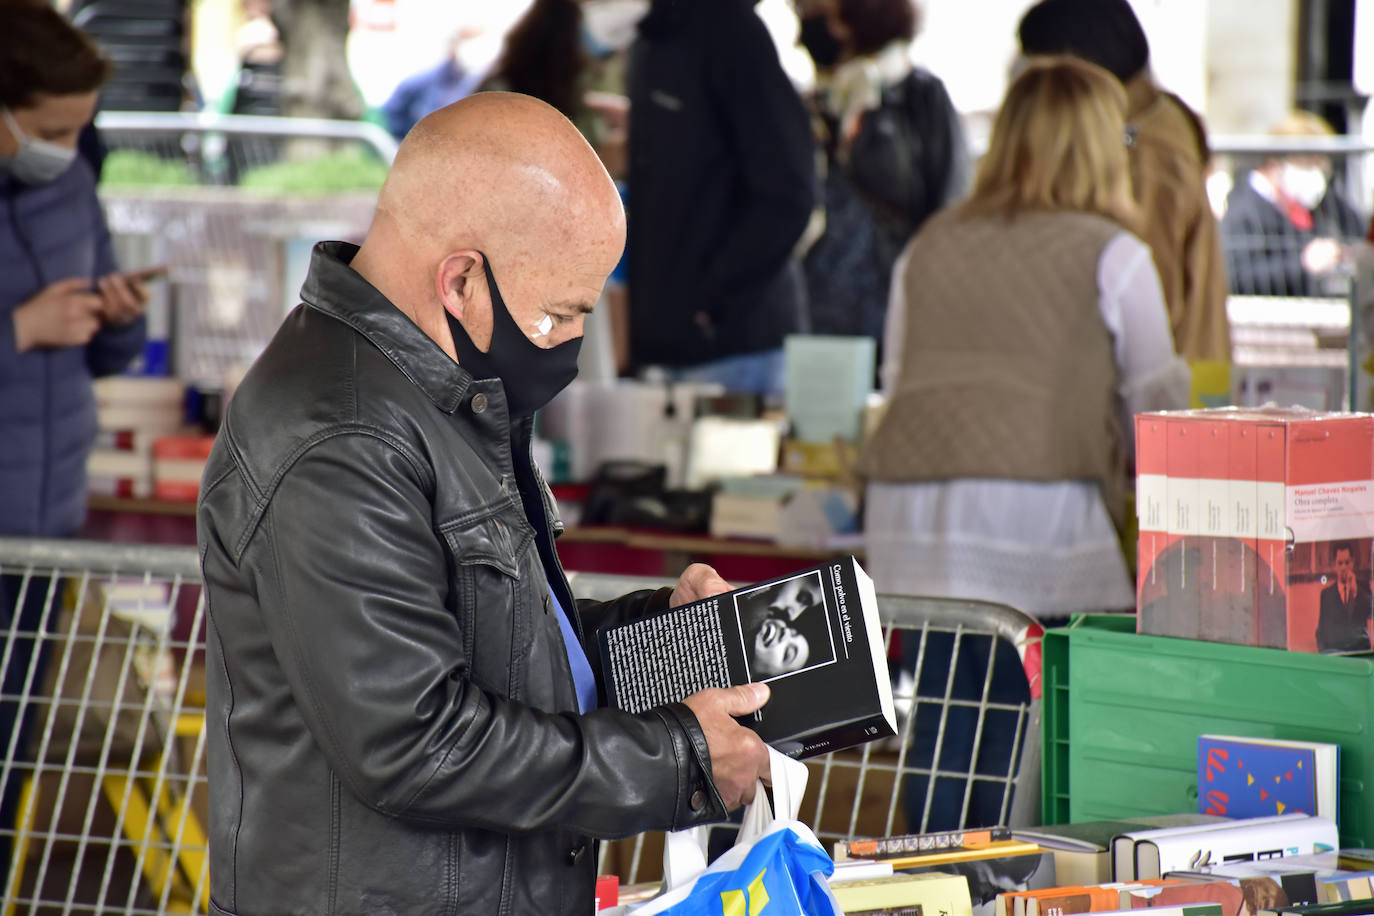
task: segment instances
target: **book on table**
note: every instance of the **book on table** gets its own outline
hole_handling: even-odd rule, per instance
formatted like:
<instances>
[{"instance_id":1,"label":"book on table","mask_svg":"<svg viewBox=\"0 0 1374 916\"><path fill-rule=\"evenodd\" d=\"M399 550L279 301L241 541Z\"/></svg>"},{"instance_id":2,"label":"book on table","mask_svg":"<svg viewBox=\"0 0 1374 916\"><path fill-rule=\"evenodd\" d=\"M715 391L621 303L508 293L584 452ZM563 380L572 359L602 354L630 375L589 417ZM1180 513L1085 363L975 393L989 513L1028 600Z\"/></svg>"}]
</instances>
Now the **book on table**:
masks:
<instances>
[{"instance_id":1,"label":"book on table","mask_svg":"<svg viewBox=\"0 0 1374 916\"><path fill-rule=\"evenodd\" d=\"M684 698L703 689L763 681L771 687L770 701L756 713L740 719L770 745L789 756L804 758L895 735L897 727L874 584L852 556L848 556L623 624L602 628L597 636L610 706L635 713Z\"/></svg>"},{"instance_id":2,"label":"book on table","mask_svg":"<svg viewBox=\"0 0 1374 916\"><path fill-rule=\"evenodd\" d=\"M1112 880L1112 842L1115 837L1134 831L1169 827L1190 826L1226 820L1220 817L1189 812L1180 814L1139 816L1128 820L1098 820L1064 824L1017 828L1010 834L1016 839L1036 843L1053 852L1057 879L1063 885L1083 886L1106 883Z\"/></svg>"},{"instance_id":3,"label":"book on table","mask_svg":"<svg viewBox=\"0 0 1374 916\"><path fill-rule=\"evenodd\" d=\"M969 887L965 878L959 875L939 872L929 872L918 874L897 874L883 878L861 881L831 883L830 887L843 912L852 916L862 913L883 912L897 908L915 907L924 914L946 914L950 916L973 916Z\"/></svg>"},{"instance_id":4,"label":"book on table","mask_svg":"<svg viewBox=\"0 0 1374 916\"><path fill-rule=\"evenodd\" d=\"M1239 818L1295 813L1316 815L1336 821L1338 812L1339 762L1339 745L1329 743L1239 736L1203 734L1199 736L1197 746L1199 812Z\"/></svg>"},{"instance_id":5,"label":"book on table","mask_svg":"<svg viewBox=\"0 0 1374 916\"><path fill-rule=\"evenodd\" d=\"M1355 857L1346 857L1343 849L1319 853L1217 865L1198 870L1171 872L1170 875L1193 881L1223 880L1259 886L1257 882L1266 882L1271 892L1266 896L1283 905L1311 905L1374 898L1374 890L1370 880L1374 875L1374 866Z\"/></svg>"},{"instance_id":6,"label":"book on table","mask_svg":"<svg viewBox=\"0 0 1374 916\"><path fill-rule=\"evenodd\" d=\"M1138 545L1137 620L1139 633L1322 653L1369 652L1371 647L1370 561L1374 548L1374 415L1313 410L1297 407L1209 409L1137 414L1136 423Z\"/></svg>"},{"instance_id":7,"label":"book on table","mask_svg":"<svg viewBox=\"0 0 1374 916\"><path fill-rule=\"evenodd\" d=\"M951 852L983 848L994 842L1012 839L1012 830L1004 826L988 827L899 835L877 838L861 838L837 841L833 848L833 858L837 863L851 859L893 859L930 853Z\"/></svg>"},{"instance_id":8,"label":"book on table","mask_svg":"<svg viewBox=\"0 0 1374 916\"><path fill-rule=\"evenodd\" d=\"M1165 873L1182 870L1194 870L1221 864L1310 854L1335 849L1338 844L1336 825L1329 819L1299 814L1240 819L1204 825L1131 832L1113 840L1114 877L1117 881L1159 877Z\"/></svg>"},{"instance_id":9,"label":"book on table","mask_svg":"<svg viewBox=\"0 0 1374 916\"><path fill-rule=\"evenodd\" d=\"M997 896L1008 892L1040 889L1057 886L1053 853L1036 845L1013 840L991 842L983 848L905 857L890 860L898 873L942 872L962 875L967 881L975 916L995 916Z\"/></svg>"}]
</instances>

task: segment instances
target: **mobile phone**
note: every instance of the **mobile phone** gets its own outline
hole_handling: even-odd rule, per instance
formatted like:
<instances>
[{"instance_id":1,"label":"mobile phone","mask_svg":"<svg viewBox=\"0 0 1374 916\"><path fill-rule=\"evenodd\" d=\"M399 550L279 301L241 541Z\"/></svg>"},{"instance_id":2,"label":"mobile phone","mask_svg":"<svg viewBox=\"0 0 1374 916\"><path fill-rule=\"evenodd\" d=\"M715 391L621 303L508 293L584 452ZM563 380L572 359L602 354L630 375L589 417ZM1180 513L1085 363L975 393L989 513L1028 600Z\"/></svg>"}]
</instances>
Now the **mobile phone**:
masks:
<instances>
[{"instance_id":1,"label":"mobile phone","mask_svg":"<svg viewBox=\"0 0 1374 916\"><path fill-rule=\"evenodd\" d=\"M166 279L170 270L169 265L164 264L126 273L125 275L127 279L134 280L144 283L148 283L157 280Z\"/></svg>"}]
</instances>

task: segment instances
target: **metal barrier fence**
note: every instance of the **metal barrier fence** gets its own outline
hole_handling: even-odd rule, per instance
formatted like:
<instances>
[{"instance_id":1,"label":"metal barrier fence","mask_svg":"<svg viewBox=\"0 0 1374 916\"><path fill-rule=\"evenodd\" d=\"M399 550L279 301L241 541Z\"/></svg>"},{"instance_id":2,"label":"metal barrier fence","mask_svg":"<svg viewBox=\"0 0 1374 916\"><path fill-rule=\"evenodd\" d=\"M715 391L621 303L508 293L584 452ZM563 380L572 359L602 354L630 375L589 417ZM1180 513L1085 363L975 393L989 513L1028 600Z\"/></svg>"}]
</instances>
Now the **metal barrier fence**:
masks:
<instances>
[{"instance_id":1,"label":"metal barrier fence","mask_svg":"<svg viewBox=\"0 0 1374 916\"><path fill-rule=\"evenodd\" d=\"M1363 367L1371 351L1369 312L1374 303L1374 261L1366 237L1374 188L1373 145L1357 137L1212 136L1215 169L1208 183L1211 201L1218 218L1232 297L1227 305L1232 323L1233 361L1231 401L1244 407L1272 401L1324 409L1368 409L1371 405L1371 377ZM1310 182L1319 167L1328 178L1324 191L1319 183L1302 193L1283 176L1284 164L1303 167ZM1321 196L1304 209L1295 197L1303 193Z\"/></svg>"},{"instance_id":2,"label":"metal barrier fence","mask_svg":"<svg viewBox=\"0 0 1374 916\"><path fill-rule=\"evenodd\" d=\"M48 912L169 913L205 912L208 901L206 874L203 675L200 671L203 607L195 550L0 539L0 595L6 626L0 664L0 721L7 741L0 773L0 830L4 915Z\"/></svg>"},{"instance_id":3,"label":"metal barrier fence","mask_svg":"<svg viewBox=\"0 0 1374 916\"><path fill-rule=\"evenodd\" d=\"M371 123L190 112L100 112L96 122L108 151L99 188L121 266L128 269L164 264L170 267L168 282L154 287L149 307L150 361L164 361L150 369L213 390L231 388L297 302L313 244L322 239L360 240L371 220L379 188L396 150L395 140Z\"/></svg>"},{"instance_id":4,"label":"metal barrier fence","mask_svg":"<svg viewBox=\"0 0 1374 916\"><path fill-rule=\"evenodd\" d=\"M194 549L0 538L0 607L8 617L0 663L1 704L10 733L0 773L0 840L4 845L3 914L70 913L158 914L208 911L206 826L208 813L204 752L203 601ZM1019 611L979 602L880 595L880 607L895 654L908 662L895 694L902 717L900 739L812 759L811 784L801 815L824 840L910 832L976 822L1030 825L1039 819L1038 625ZM656 880L661 861L652 835L602 846L602 867L627 883ZM580 597L612 597L662 580L574 573L570 579Z\"/></svg>"}]
</instances>

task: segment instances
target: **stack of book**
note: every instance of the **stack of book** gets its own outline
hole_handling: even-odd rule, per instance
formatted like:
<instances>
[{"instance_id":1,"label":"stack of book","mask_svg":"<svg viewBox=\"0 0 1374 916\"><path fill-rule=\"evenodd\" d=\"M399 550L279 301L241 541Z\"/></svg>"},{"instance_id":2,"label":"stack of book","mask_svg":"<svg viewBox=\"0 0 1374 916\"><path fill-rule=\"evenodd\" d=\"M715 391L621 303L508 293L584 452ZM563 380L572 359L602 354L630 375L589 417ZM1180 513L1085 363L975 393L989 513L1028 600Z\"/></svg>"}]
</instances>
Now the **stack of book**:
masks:
<instances>
[{"instance_id":1,"label":"stack of book","mask_svg":"<svg viewBox=\"0 0 1374 916\"><path fill-rule=\"evenodd\" d=\"M1371 560L1374 532L1374 415L1325 413L1298 408L1221 409L1137 414L1136 437L1138 540L1138 632L1304 651L1369 651L1372 643L1366 628L1353 633L1347 621L1369 617Z\"/></svg>"},{"instance_id":2,"label":"stack of book","mask_svg":"<svg viewBox=\"0 0 1374 916\"><path fill-rule=\"evenodd\" d=\"M1254 916L1268 906L1278 913L1374 913L1374 850L1337 849L1336 825L1324 818L1302 814L1234 820L1201 814L1180 814L1125 821L1105 821L1010 830L1006 827L839 842L835 846L836 873L831 885L846 912L916 913L933 911L980 916L1062 916L1073 913L1124 913L1148 907L1161 916ZM854 880L865 866L891 867L893 876ZM962 891L949 877L965 882ZM929 883L908 880L925 875Z\"/></svg>"},{"instance_id":3,"label":"stack of book","mask_svg":"<svg viewBox=\"0 0 1374 916\"><path fill-rule=\"evenodd\" d=\"M153 443L153 495L159 500L194 502L198 496L200 482L205 465L215 441L213 436L193 434L161 436Z\"/></svg>"},{"instance_id":4,"label":"stack of book","mask_svg":"<svg viewBox=\"0 0 1374 916\"><path fill-rule=\"evenodd\" d=\"M748 478L724 478L712 501L710 530L715 536L757 538L791 546L832 547L856 536L859 529L858 489L854 484L852 468L864 430L865 408L872 390L875 354L874 340L866 338L820 335L789 335L784 342L785 384L784 406L789 434L775 450L775 464L783 473L758 474Z\"/></svg>"},{"instance_id":5,"label":"stack of book","mask_svg":"<svg viewBox=\"0 0 1374 916\"><path fill-rule=\"evenodd\" d=\"M992 916L999 892L1053 887L1056 883L1054 854L1038 844L1016 839L1006 827L837 842L833 850L838 880L846 869L860 862L874 862L891 866L895 879L884 886L890 891L887 907L922 907L924 912L970 913L976 916ZM926 899L921 896L926 885L899 880L902 876L953 879L947 887L959 882L964 886L959 901L968 900L967 910L947 898ZM842 881L831 882L843 907L847 904L841 895ZM908 912L902 909L873 910L873 912ZM871 912L846 908L844 912ZM928 909L935 904L942 909Z\"/></svg>"},{"instance_id":6,"label":"stack of book","mask_svg":"<svg viewBox=\"0 0 1374 916\"><path fill-rule=\"evenodd\" d=\"M153 448L157 438L180 431L185 425L185 385L176 379L136 376L115 376L97 380L94 384L97 406L98 433L96 443L87 460L88 489L92 494L130 498L147 498L154 494Z\"/></svg>"},{"instance_id":7,"label":"stack of book","mask_svg":"<svg viewBox=\"0 0 1374 916\"><path fill-rule=\"evenodd\" d=\"M722 478L712 500L709 528L712 535L719 537L755 538L790 546L824 547L834 544L840 536L857 534L858 528L858 500L853 489L816 478L787 472Z\"/></svg>"}]
</instances>

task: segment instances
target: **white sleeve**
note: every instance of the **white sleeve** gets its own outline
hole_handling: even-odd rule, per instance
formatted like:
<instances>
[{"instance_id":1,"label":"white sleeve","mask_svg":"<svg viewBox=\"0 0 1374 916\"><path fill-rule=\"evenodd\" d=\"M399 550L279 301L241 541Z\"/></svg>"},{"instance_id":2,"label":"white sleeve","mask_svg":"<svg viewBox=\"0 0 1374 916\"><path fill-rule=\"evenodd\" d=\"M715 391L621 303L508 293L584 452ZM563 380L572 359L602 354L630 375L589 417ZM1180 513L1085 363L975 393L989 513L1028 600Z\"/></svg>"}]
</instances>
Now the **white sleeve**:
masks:
<instances>
[{"instance_id":1,"label":"white sleeve","mask_svg":"<svg viewBox=\"0 0 1374 916\"><path fill-rule=\"evenodd\" d=\"M894 263L890 282L889 295L883 334L883 357L879 375L882 394L889 399L892 395L900 372L901 357L904 348L905 318L905 277L907 265L909 261L910 245L908 245Z\"/></svg>"},{"instance_id":2,"label":"white sleeve","mask_svg":"<svg viewBox=\"0 0 1374 916\"><path fill-rule=\"evenodd\" d=\"M1102 318L1112 336L1115 356L1120 375L1119 393L1126 420L1141 411L1187 408L1189 402L1190 374L1187 363L1176 354L1161 286L1148 246L1136 236L1124 231L1108 241L1098 261L1098 283ZM1129 439L1131 423L1126 423Z\"/></svg>"}]
</instances>

